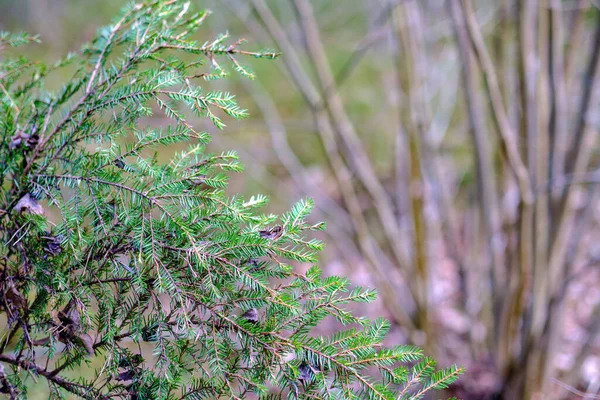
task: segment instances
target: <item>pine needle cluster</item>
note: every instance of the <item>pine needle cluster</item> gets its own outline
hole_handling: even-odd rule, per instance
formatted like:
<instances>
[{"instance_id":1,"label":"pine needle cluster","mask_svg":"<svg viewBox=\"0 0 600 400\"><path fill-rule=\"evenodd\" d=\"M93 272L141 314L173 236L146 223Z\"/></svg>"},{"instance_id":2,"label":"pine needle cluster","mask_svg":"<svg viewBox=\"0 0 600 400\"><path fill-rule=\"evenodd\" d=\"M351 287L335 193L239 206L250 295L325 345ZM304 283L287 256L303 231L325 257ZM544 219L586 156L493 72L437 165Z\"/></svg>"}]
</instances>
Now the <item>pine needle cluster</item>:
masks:
<instances>
[{"instance_id":1,"label":"pine needle cluster","mask_svg":"<svg viewBox=\"0 0 600 400\"><path fill-rule=\"evenodd\" d=\"M413 346L381 347L390 323L381 318L371 322L346 311L346 304L375 300L375 291L351 286L347 278L323 277L317 265L300 275L292 267L293 262L314 264L323 245L308 234L325 226L306 222L313 202L304 199L282 216L259 213L268 200L260 194L249 199L226 196L227 173L243 170L234 152L207 153L209 134L195 129L189 117L207 118L221 130L225 116L238 119L247 116L231 94L210 89L211 80L226 77L231 69L251 79L254 74L239 60L248 57L276 59L275 51L247 51L225 34L201 44L192 38L209 13L191 11L189 3L173 0L155 0L130 5L88 45L50 66L21 57L13 48L39 39L26 35L1 33L0 96L0 167L2 171L0 201L0 309L6 320L0 341L0 392L15 398L26 398L33 381L46 380L52 398L127 399L307 398L330 399L416 399L451 384L463 370L455 366L435 371L435 362ZM348 327L332 336L315 336L313 328L330 316ZM73 72L71 78L57 90L50 90L58 70ZM167 148L183 149L166 161L159 156ZM160 128L149 119L168 120Z\"/></svg>"}]
</instances>

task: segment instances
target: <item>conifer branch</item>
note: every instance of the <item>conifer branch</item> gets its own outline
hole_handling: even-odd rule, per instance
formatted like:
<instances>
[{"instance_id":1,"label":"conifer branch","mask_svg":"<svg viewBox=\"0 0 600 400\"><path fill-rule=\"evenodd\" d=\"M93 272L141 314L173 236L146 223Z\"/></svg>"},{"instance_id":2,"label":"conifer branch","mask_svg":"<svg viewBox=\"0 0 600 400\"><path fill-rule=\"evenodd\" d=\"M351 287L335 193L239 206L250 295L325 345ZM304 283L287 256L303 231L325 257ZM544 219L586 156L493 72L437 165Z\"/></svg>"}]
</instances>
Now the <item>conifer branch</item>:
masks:
<instances>
[{"instance_id":1,"label":"conifer branch","mask_svg":"<svg viewBox=\"0 0 600 400\"><path fill-rule=\"evenodd\" d=\"M207 118L220 130L226 115L237 120L247 116L232 94L210 89L210 80L227 76L222 59L244 77L253 78L252 72L239 61L244 57L271 59L279 54L271 50L249 51L241 48L243 40L231 42L227 34L199 44L192 37L209 12L192 13L189 3L171 0L149 0L127 7L113 25L103 29L83 51L56 64L56 69L75 62L77 72L58 92L45 89L45 68L34 62L8 60L0 62L0 114L9 136L0 146L0 158L13 178L1 187L0 222L0 311L8 319L0 359L7 369L0 374L0 389L14 396L27 396L29 380L20 370L47 380L54 393L69 393L81 398L225 398L242 399L253 395L272 398L340 398L393 399L404 387L403 364L419 362L423 357L421 350L412 346L383 347L382 343L390 326L383 318L370 322L347 311L348 304L375 300L375 291L359 287L351 288L348 279L323 276L316 265L303 274L293 271L292 263L315 263L323 244L309 235L325 225L308 222L314 202L303 199L282 216L260 214L268 199L259 195L246 199L226 196L227 173L242 171L235 153L206 154L209 135L194 128L196 122L180 109L185 108L197 119ZM438 372L429 383L407 389L411 394L437 389L463 371L457 367ZM313 329L329 316L352 327L330 336L313 337ZM18 88L10 75L19 68L43 71L28 84ZM86 378L66 379L65 371L84 368L93 356L102 361L102 369L86 371ZM171 122L165 129L142 128L142 120L158 111ZM188 148L165 160L151 154L187 142ZM29 38L0 35L0 47L27 42ZM142 354L142 342L153 348L154 359ZM190 62L181 61L191 54L196 58ZM371 366L381 375L370 375ZM206 80L200 88L197 77Z\"/></svg>"}]
</instances>

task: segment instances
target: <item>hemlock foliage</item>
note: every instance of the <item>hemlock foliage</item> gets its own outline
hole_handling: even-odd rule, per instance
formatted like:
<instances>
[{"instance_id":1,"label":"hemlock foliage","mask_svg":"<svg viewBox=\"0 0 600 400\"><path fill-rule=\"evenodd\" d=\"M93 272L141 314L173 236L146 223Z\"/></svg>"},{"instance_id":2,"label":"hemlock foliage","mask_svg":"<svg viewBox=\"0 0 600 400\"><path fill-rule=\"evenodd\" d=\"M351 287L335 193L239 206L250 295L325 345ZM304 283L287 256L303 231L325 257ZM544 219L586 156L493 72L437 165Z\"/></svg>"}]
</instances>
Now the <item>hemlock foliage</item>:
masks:
<instances>
[{"instance_id":1,"label":"hemlock foliage","mask_svg":"<svg viewBox=\"0 0 600 400\"><path fill-rule=\"evenodd\" d=\"M273 51L249 52L225 35L201 44L191 38L209 12L192 13L188 2L161 0L129 5L112 25L101 29L92 43L50 66L15 56L10 48L38 40L27 35L2 34L0 78L2 188L0 202L0 308L6 319L0 343L0 391L14 398L26 398L28 387L36 380L46 380L53 399L74 395L82 398L179 399L251 398L388 399L421 398L426 391L447 388L463 370L455 366L435 372L435 362L413 346L380 347L390 324L382 318L370 322L343 309L347 303L373 301L375 291L350 287L347 278L324 277L315 265L305 274L295 273L289 262L315 263L321 242L308 238L307 231L323 229L323 224L311 225L305 220L313 205L310 200L301 201L283 216L258 214L267 201L262 195L247 199L225 196L226 172L242 170L235 153L211 154L204 151L210 135L196 130L187 116L208 117L218 129L224 127L223 117L243 118L246 113L229 93L209 90L211 79L225 77L232 68L246 77L254 77L239 58L276 58ZM329 315L351 328L326 337L312 335L310 330ZM71 79L54 92L44 88L50 82L56 86L55 69L74 71ZM165 146L186 147L166 162L158 156ZM159 129L149 118L162 118Z\"/></svg>"}]
</instances>

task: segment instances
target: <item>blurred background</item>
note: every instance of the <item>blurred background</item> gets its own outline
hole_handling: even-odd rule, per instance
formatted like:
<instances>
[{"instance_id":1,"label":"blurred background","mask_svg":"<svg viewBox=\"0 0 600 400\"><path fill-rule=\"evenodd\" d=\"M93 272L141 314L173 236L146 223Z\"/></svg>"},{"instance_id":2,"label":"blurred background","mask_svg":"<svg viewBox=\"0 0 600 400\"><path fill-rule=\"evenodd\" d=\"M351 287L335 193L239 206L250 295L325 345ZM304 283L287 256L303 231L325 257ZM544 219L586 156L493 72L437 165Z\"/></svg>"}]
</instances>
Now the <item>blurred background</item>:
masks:
<instances>
[{"instance_id":1,"label":"blurred background","mask_svg":"<svg viewBox=\"0 0 600 400\"><path fill-rule=\"evenodd\" d=\"M600 227L598 130L600 126L599 64L600 52L600 0L191 0L194 7L213 10L197 41L204 42L227 30L233 39L246 38L246 49L272 48L283 53L277 61L247 60L257 79L249 81L232 72L232 79L205 83L237 94L240 105L250 110L250 119L240 122L230 120L226 130L213 133L213 151L238 150L247 172L232 178L230 193L267 194L273 199L269 211L282 212L301 197L312 197L318 207L313 219L328 222L322 265L327 274L348 275L354 283L379 289L379 301L356 311L367 316L385 315L394 325L387 342L420 344L444 366L454 362L466 366L467 372L449 394L466 399L545 399L600 398ZM99 26L108 24L124 3L116 0L0 0L0 29L39 33L43 43L24 49L28 56L51 61L91 39ZM198 120L193 123L212 132L210 122Z\"/></svg>"}]
</instances>

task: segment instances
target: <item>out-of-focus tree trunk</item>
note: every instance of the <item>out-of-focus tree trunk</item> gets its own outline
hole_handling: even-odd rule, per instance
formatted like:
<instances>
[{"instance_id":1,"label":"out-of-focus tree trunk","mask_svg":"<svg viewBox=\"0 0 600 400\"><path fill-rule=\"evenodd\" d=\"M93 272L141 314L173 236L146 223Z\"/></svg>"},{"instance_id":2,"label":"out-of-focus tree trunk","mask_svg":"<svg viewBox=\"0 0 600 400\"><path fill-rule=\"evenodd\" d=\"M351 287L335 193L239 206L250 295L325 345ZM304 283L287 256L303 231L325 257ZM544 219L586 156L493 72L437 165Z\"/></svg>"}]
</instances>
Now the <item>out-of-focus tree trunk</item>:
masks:
<instances>
[{"instance_id":1,"label":"out-of-focus tree trunk","mask_svg":"<svg viewBox=\"0 0 600 400\"><path fill-rule=\"evenodd\" d=\"M277 18L264 0L248 0L262 28L283 51L285 64L316 122L315 128L325 148L330 168L337 178L345 214L351 223L357 250L382 285L383 299L396 322L408 328L414 341L435 352L452 352L438 329L445 326L444 307L434 293L440 285L432 253L440 239L456 274L456 296L448 303L481 330L469 330L461 340L468 342L457 355L476 371L486 371L494 377L489 387L463 392L465 397L537 398L552 392L552 379L561 375L556 362L564 326L562 315L575 259L570 252L570 231L581 237L591 234L572 203L575 191L571 176L585 174L592 161L593 131L588 122L593 97L599 28L591 31L581 15L598 13L577 2L578 11L569 11L559 0L535 0L492 2L448 0L446 19L440 19L436 2L385 1L369 20L370 30L341 67L332 59L325 35L320 33L318 9L328 3L293 0L291 5L296 21L283 9ZM393 65L393 79L384 82L387 107L392 134L360 131L363 126L348 110L353 99L345 97L339 85L347 85L359 63L373 61ZM432 137L440 117L444 81L433 62L444 50L454 55L446 61L460 69L459 95L452 108L447 131ZM457 171L452 154L443 146L447 142L467 146L474 185L462 187L444 180L449 166ZM366 140L385 140L396 156L390 168L394 177L392 187L379 174L367 151ZM403 295L395 298L393 286L385 282L386 268L395 269L408 289L409 303ZM390 39L386 50L376 46L379 25L389 24ZM297 26L307 56L293 42L298 38L285 31L284 25ZM582 52L579 37L590 37L590 51ZM571 58L587 58L584 72ZM574 89L579 81L585 82L579 93ZM255 24L253 16L247 15L246 24ZM323 210L327 215L328 201L323 199ZM578 385L571 373L568 384Z\"/></svg>"}]
</instances>

